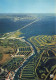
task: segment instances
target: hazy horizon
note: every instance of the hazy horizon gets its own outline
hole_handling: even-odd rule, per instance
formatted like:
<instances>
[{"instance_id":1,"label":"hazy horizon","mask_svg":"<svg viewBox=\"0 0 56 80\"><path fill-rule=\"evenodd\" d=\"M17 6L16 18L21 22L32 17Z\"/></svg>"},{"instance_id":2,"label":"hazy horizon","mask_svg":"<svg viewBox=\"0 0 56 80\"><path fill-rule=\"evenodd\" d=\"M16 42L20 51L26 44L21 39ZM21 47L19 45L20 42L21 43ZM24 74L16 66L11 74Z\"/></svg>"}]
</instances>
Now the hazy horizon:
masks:
<instances>
[{"instance_id":1,"label":"hazy horizon","mask_svg":"<svg viewBox=\"0 0 56 80\"><path fill-rule=\"evenodd\" d=\"M56 13L56 9L55 11L56 8L56 5L55 0L0 0L0 13Z\"/></svg>"}]
</instances>

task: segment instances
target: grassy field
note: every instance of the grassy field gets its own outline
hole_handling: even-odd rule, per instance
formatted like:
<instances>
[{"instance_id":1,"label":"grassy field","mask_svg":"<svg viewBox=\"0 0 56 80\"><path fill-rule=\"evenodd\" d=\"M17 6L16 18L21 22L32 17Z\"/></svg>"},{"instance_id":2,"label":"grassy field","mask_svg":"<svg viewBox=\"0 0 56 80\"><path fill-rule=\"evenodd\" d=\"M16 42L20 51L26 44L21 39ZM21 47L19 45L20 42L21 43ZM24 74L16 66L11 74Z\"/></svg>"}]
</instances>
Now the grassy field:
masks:
<instances>
[{"instance_id":1,"label":"grassy field","mask_svg":"<svg viewBox=\"0 0 56 80\"><path fill-rule=\"evenodd\" d=\"M30 54L31 50L29 45L25 42L23 42L18 39L0 39L0 54L1 52L0 57L0 64L4 64L6 62L11 59L11 53L14 57L15 54L18 54L19 55L19 54L22 55L23 54L24 56L24 54L27 55L29 53ZM18 53L17 52L17 50L20 50L20 52ZM24 50L25 48L25 52ZM29 49L30 51L28 51ZM17 33L16 32L16 34L17 34ZM22 53L22 54L21 54L21 53Z\"/></svg>"},{"instance_id":2,"label":"grassy field","mask_svg":"<svg viewBox=\"0 0 56 80\"><path fill-rule=\"evenodd\" d=\"M11 59L10 54L8 51L13 51L14 53L14 49L10 47L9 46L5 48L4 46L0 46L0 55L1 53L0 60L0 64L2 64Z\"/></svg>"}]
</instances>

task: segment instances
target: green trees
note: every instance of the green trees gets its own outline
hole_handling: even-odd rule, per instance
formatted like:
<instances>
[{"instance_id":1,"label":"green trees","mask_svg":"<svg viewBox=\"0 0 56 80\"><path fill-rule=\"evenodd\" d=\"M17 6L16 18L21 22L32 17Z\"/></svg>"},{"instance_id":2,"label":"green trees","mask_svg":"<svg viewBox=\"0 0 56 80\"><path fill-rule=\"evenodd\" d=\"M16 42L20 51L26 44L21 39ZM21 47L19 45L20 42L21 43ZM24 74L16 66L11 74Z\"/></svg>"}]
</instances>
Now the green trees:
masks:
<instances>
[{"instance_id":1,"label":"green trees","mask_svg":"<svg viewBox=\"0 0 56 80\"><path fill-rule=\"evenodd\" d=\"M0 52L0 60L2 60L3 56L2 52L1 54Z\"/></svg>"}]
</instances>

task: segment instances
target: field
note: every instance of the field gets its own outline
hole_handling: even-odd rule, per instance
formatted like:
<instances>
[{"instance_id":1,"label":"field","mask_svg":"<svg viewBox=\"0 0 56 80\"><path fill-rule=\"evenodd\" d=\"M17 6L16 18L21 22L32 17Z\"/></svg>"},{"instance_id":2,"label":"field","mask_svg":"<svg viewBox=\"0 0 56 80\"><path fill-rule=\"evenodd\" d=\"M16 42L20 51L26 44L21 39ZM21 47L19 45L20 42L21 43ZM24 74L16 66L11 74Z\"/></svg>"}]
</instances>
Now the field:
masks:
<instances>
[{"instance_id":1,"label":"field","mask_svg":"<svg viewBox=\"0 0 56 80\"><path fill-rule=\"evenodd\" d=\"M14 58L9 61L3 65L3 68L8 70L9 71L13 71L20 67L24 60L24 58L23 58L17 57L19 58Z\"/></svg>"},{"instance_id":2,"label":"field","mask_svg":"<svg viewBox=\"0 0 56 80\"><path fill-rule=\"evenodd\" d=\"M35 80L35 72L34 74L35 70L34 58L31 58L33 59L29 61L27 65L23 68L19 77L23 80Z\"/></svg>"},{"instance_id":3,"label":"field","mask_svg":"<svg viewBox=\"0 0 56 80\"><path fill-rule=\"evenodd\" d=\"M1 79L4 77L4 78L9 75L9 72L13 71L14 75L16 70L17 71L18 68L20 68L20 66L22 66L23 62L32 54L32 47L30 46L30 44L27 43L24 39L21 38L18 38L18 35L17 34L19 33L16 33L11 36L11 35L8 35L6 34L6 38L0 38L0 68L2 68L3 71L3 73L1 72L0 78L1 77ZM17 35L17 36L13 36L13 35ZM5 72L4 70L6 70ZM5 37L5 34L4 37ZM16 37L14 38L14 37ZM12 38L13 37L13 38ZM2 76L2 77L1 76Z\"/></svg>"},{"instance_id":4,"label":"field","mask_svg":"<svg viewBox=\"0 0 56 80\"><path fill-rule=\"evenodd\" d=\"M19 53L18 51L17 55L25 55L25 56L29 55L32 51L30 47L19 47Z\"/></svg>"},{"instance_id":5,"label":"field","mask_svg":"<svg viewBox=\"0 0 56 80\"><path fill-rule=\"evenodd\" d=\"M24 42L20 39L22 38L13 39L9 38L11 39L5 38L7 39L0 39L0 65L4 66L4 64L9 64L9 63L12 58L12 61L14 57L17 58L18 58L18 57L22 59L22 58L26 58L26 56L28 56L32 51L30 45L25 42L24 40ZM23 59L22 63L24 61ZM17 61L17 60L16 59L16 61ZM8 61L9 61L9 62L8 63ZM13 62L12 63L13 65Z\"/></svg>"},{"instance_id":6,"label":"field","mask_svg":"<svg viewBox=\"0 0 56 80\"><path fill-rule=\"evenodd\" d=\"M13 54L14 53L14 49L8 46L7 47L1 46L0 47L0 56L1 54L0 60L0 64L2 64L11 59L10 54L10 53ZM9 51L10 51L10 52L9 53Z\"/></svg>"},{"instance_id":7,"label":"field","mask_svg":"<svg viewBox=\"0 0 56 80\"><path fill-rule=\"evenodd\" d=\"M50 77L52 73L53 77L54 75L53 80L54 80L56 72L56 44L55 46L56 42L56 35L51 35L53 36L47 35L41 35L37 36L34 36L29 39L31 42L35 47L37 51L36 55L35 56L34 58L33 56L33 60L28 63L23 69L21 73L22 77L21 75L22 80L37 80L35 79L42 80L49 80L53 79ZM34 77L33 75L34 73Z\"/></svg>"}]
</instances>

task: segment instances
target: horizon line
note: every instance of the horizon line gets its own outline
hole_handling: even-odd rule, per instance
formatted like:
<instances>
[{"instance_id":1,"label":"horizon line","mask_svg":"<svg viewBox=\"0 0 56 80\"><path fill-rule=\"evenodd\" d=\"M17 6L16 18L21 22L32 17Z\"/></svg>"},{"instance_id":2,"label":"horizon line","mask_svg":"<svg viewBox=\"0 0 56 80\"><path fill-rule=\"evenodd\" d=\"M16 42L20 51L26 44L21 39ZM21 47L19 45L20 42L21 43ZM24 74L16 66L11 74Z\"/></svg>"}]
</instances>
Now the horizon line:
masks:
<instances>
[{"instance_id":1,"label":"horizon line","mask_svg":"<svg viewBox=\"0 0 56 80\"><path fill-rule=\"evenodd\" d=\"M0 13L1 14L56 14L56 13Z\"/></svg>"}]
</instances>

